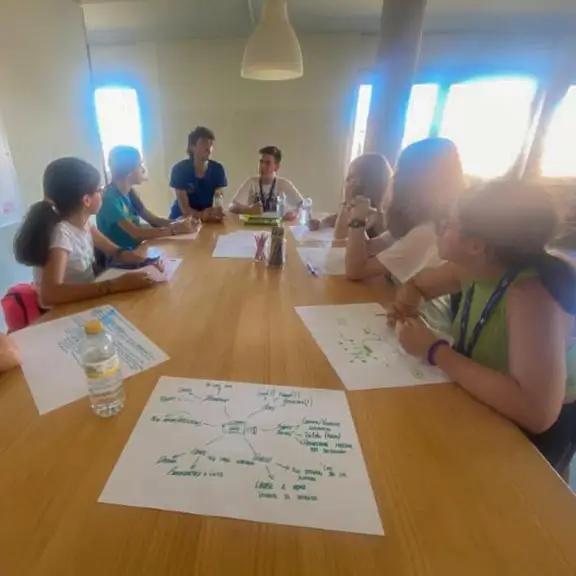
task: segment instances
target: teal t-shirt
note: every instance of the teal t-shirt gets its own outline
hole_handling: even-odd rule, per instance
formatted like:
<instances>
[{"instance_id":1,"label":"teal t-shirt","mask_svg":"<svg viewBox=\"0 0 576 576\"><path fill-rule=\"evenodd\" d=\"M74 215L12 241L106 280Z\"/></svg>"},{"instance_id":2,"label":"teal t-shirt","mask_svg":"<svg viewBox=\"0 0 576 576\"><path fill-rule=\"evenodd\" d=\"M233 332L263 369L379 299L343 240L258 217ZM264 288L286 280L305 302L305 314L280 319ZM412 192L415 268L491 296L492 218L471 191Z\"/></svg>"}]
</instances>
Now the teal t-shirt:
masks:
<instances>
[{"instance_id":1,"label":"teal t-shirt","mask_svg":"<svg viewBox=\"0 0 576 576\"><path fill-rule=\"evenodd\" d=\"M140 219L143 206L137 197L131 191L128 195L122 194L114 184L110 184L104 192L103 197L102 205L96 217L98 230L121 248L128 249L132 249L138 246L141 241L134 238L120 227L120 222L124 221L128 221L136 226L140 226Z\"/></svg>"}]
</instances>

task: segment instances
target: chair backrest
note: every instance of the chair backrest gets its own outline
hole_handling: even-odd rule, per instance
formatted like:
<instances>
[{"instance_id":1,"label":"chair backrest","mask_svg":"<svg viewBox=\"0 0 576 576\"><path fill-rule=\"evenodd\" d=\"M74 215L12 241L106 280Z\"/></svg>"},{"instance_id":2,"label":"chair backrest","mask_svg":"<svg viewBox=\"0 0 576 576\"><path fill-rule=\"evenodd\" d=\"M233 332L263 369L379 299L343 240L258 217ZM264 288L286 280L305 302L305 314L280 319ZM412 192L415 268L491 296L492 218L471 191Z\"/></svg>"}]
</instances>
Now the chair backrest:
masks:
<instances>
[{"instance_id":1,"label":"chair backrest","mask_svg":"<svg viewBox=\"0 0 576 576\"><path fill-rule=\"evenodd\" d=\"M0 301L9 333L22 329L33 323L43 312L39 305L38 293L36 288L31 284L17 284L9 289Z\"/></svg>"}]
</instances>

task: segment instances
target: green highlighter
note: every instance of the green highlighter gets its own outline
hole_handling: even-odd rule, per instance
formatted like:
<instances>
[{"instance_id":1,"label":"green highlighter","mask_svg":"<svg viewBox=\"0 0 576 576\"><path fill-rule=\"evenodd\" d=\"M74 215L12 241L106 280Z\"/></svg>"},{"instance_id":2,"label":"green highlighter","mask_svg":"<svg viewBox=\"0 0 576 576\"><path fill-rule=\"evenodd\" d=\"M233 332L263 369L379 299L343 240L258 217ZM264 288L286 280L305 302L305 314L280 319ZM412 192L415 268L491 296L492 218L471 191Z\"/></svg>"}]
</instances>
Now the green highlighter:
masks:
<instances>
[{"instance_id":1,"label":"green highlighter","mask_svg":"<svg viewBox=\"0 0 576 576\"><path fill-rule=\"evenodd\" d=\"M273 212L269 212L258 215L241 215L240 218L244 223L244 226L282 226L282 220L277 213Z\"/></svg>"}]
</instances>

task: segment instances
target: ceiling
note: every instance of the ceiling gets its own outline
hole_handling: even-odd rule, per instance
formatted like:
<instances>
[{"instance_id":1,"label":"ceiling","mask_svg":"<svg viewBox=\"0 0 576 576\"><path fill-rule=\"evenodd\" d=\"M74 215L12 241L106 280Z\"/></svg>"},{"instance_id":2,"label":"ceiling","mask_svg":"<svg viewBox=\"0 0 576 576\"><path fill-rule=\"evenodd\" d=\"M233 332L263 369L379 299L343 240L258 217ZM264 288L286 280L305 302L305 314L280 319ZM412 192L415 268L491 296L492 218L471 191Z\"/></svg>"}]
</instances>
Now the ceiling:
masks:
<instances>
[{"instance_id":1,"label":"ceiling","mask_svg":"<svg viewBox=\"0 0 576 576\"><path fill-rule=\"evenodd\" d=\"M83 5L89 39L93 43L111 43L156 40L248 36L252 27L250 4L256 19L264 0L136 0L126 1L104 0L78 0ZM573 32L576 27L576 0L428 0L425 29L430 32L481 31L509 31L528 30L536 32ZM291 19L298 32L347 32L378 33L382 0L288 0Z\"/></svg>"}]
</instances>

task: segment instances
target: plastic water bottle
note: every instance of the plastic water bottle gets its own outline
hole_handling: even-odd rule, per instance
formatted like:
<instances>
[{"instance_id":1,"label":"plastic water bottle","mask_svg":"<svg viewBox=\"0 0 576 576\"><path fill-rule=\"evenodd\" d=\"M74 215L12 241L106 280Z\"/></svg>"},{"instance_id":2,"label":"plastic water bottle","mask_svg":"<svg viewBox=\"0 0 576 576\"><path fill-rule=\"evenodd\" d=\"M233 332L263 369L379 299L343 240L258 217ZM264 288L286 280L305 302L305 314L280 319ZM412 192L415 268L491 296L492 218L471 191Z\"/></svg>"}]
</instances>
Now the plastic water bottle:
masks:
<instances>
[{"instance_id":1,"label":"plastic water bottle","mask_svg":"<svg viewBox=\"0 0 576 576\"><path fill-rule=\"evenodd\" d=\"M219 190L215 192L213 200L213 207L216 208L224 208L224 198L223 193Z\"/></svg>"},{"instance_id":2,"label":"plastic water bottle","mask_svg":"<svg viewBox=\"0 0 576 576\"><path fill-rule=\"evenodd\" d=\"M313 202L310 197L306 197L303 202L300 214L300 224L307 227L311 219Z\"/></svg>"},{"instance_id":3,"label":"plastic water bottle","mask_svg":"<svg viewBox=\"0 0 576 576\"><path fill-rule=\"evenodd\" d=\"M277 197L277 210L278 217L283 219L285 217L286 209L286 196L284 192L280 192Z\"/></svg>"},{"instance_id":4,"label":"plastic water bottle","mask_svg":"<svg viewBox=\"0 0 576 576\"><path fill-rule=\"evenodd\" d=\"M124 406L125 397L119 359L112 336L106 333L100 320L94 319L87 322L84 327L85 337L80 349L82 365L84 369L87 381L91 406L94 413L101 417L111 417L120 412Z\"/></svg>"}]
</instances>

